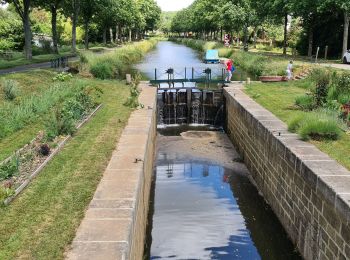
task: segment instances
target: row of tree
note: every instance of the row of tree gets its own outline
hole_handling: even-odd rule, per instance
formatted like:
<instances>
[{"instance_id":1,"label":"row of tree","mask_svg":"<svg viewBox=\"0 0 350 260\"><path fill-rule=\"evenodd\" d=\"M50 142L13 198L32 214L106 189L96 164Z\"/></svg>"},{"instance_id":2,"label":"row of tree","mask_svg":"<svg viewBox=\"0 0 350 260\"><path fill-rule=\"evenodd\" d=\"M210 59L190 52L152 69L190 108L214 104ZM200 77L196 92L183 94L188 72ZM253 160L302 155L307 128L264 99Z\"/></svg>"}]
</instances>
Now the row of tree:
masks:
<instances>
[{"instance_id":1,"label":"row of tree","mask_svg":"<svg viewBox=\"0 0 350 260\"><path fill-rule=\"evenodd\" d=\"M161 10L154 0L0 0L2 4L8 4L12 5L20 17L22 22L25 41L24 49L26 58L31 60L32 56L32 32L30 16L32 8L39 8L47 10L51 13L51 25L53 45L53 51L58 54L58 39L57 24L58 14L62 14L71 20L72 26L72 51L76 52L76 33L78 25L83 25L85 33L85 48L88 49L89 45L89 31L92 24L96 24L102 29L103 37L103 42L106 43L107 39L107 32L109 31L111 42L122 40L121 36L127 33L129 41L133 38L140 38L147 31L154 30L157 23L160 18Z\"/></svg>"},{"instance_id":2,"label":"row of tree","mask_svg":"<svg viewBox=\"0 0 350 260\"><path fill-rule=\"evenodd\" d=\"M242 32L243 36L244 47L247 51L248 45L248 29L252 30L255 38L257 30L266 24L273 24L283 26L284 30L284 39L283 41L284 53L286 53L288 42L288 25L291 17L299 20L304 31L308 36L308 55L311 56L313 51L313 41L316 29L330 16L335 16L339 14L342 16L343 37L342 42L342 53L347 52L348 42L348 36L350 16L350 0L268 0L264 1L258 0L195 0L193 4L187 8L177 13L172 22L171 31L181 33L186 33L191 32L203 37L209 34L217 34L221 31L233 32ZM333 32L325 31L331 38Z\"/></svg>"}]
</instances>

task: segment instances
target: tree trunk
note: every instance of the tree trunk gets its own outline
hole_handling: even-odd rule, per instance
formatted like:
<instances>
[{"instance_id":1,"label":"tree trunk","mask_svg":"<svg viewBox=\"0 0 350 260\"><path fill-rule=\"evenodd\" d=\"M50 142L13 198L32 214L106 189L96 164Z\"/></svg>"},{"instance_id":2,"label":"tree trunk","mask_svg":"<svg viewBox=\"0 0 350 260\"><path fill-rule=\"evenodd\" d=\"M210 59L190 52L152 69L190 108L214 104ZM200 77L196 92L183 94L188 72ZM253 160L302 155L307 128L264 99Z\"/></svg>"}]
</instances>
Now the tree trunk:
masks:
<instances>
[{"instance_id":1,"label":"tree trunk","mask_svg":"<svg viewBox=\"0 0 350 260\"><path fill-rule=\"evenodd\" d=\"M249 47L248 49L248 25L245 25L244 30L244 51L248 51Z\"/></svg>"},{"instance_id":2,"label":"tree trunk","mask_svg":"<svg viewBox=\"0 0 350 260\"><path fill-rule=\"evenodd\" d=\"M107 29L105 26L103 29L103 44L106 45L107 43Z\"/></svg>"},{"instance_id":3,"label":"tree trunk","mask_svg":"<svg viewBox=\"0 0 350 260\"><path fill-rule=\"evenodd\" d=\"M223 29L221 26L220 31L220 41L223 42L224 41L223 36Z\"/></svg>"},{"instance_id":4,"label":"tree trunk","mask_svg":"<svg viewBox=\"0 0 350 260\"><path fill-rule=\"evenodd\" d=\"M53 48L53 52L57 54L58 54L58 44L57 27L57 7L53 5L51 7L51 16L52 14L51 20L52 32Z\"/></svg>"},{"instance_id":5,"label":"tree trunk","mask_svg":"<svg viewBox=\"0 0 350 260\"><path fill-rule=\"evenodd\" d=\"M342 53L343 55L347 52L348 48L348 38L349 26L349 22L350 18L348 13L345 10L344 13L344 24L343 41Z\"/></svg>"},{"instance_id":6,"label":"tree trunk","mask_svg":"<svg viewBox=\"0 0 350 260\"><path fill-rule=\"evenodd\" d=\"M131 42L132 40L132 31L130 27L129 30L129 40L127 41Z\"/></svg>"},{"instance_id":7,"label":"tree trunk","mask_svg":"<svg viewBox=\"0 0 350 260\"><path fill-rule=\"evenodd\" d=\"M109 28L110 38L110 42L113 43L114 43L113 30L112 28Z\"/></svg>"},{"instance_id":8,"label":"tree trunk","mask_svg":"<svg viewBox=\"0 0 350 260\"><path fill-rule=\"evenodd\" d=\"M284 19L284 34L283 49L283 55L286 55L287 53L287 37L288 29L287 31L288 23L288 15L286 12Z\"/></svg>"},{"instance_id":9,"label":"tree trunk","mask_svg":"<svg viewBox=\"0 0 350 260\"><path fill-rule=\"evenodd\" d=\"M313 26L310 25L308 35L308 57L312 58L310 57L312 57L313 45Z\"/></svg>"},{"instance_id":10,"label":"tree trunk","mask_svg":"<svg viewBox=\"0 0 350 260\"><path fill-rule=\"evenodd\" d=\"M120 26L116 26L116 27L115 42L118 43L119 41L119 36Z\"/></svg>"},{"instance_id":11,"label":"tree trunk","mask_svg":"<svg viewBox=\"0 0 350 260\"><path fill-rule=\"evenodd\" d=\"M85 49L88 50L89 48L89 34L88 36L89 32L89 21L85 21L84 28L85 26Z\"/></svg>"},{"instance_id":12,"label":"tree trunk","mask_svg":"<svg viewBox=\"0 0 350 260\"><path fill-rule=\"evenodd\" d=\"M73 53L76 53L76 36L77 20L77 15L78 14L74 13L72 19L72 49Z\"/></svg>"},{"instance_id":13,"label":"tree trunk","mask_svg":"<svg viewBox=\"0 0 350 260\"><path fill-rule=\"evenodd\" d=\"M32 60L32 47L31 43L32 39L31 25L29 15L30 4L30 0L24 0L23 3L24 4L22 22L23 22L25 41L25 53L26 59Z\"/></svg>"},{"instance_id":14,"label":"tree trunk","mask_svg":"<svg viewBox=\"0 0 350 260\"><path fill-rule=\"evenodd\" d=\"M257 29L255 26L254 30L253 34L254 34L253 38L254 46L255 50L257 47Z\"/></svg>"}]
</instances>

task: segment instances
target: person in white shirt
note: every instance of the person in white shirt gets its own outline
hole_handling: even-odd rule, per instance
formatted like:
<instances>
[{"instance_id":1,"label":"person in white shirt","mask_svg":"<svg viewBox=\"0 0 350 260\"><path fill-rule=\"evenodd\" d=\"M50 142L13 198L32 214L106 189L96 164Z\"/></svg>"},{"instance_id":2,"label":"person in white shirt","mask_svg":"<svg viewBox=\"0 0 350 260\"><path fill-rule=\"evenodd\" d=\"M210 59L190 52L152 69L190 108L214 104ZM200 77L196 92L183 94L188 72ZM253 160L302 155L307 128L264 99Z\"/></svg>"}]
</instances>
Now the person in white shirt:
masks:
<instances>
[{"instance_id":1,"label":"person in white shirt","mask_svg":"<svg viewBox=\"0 0 350 260\"><path fill-rule=\"evenodd\" d=\"M293 78L293 61L290 61L287 67L287 70L286 71L288 80L294 79Z\"/></svg>"}]
</instances>

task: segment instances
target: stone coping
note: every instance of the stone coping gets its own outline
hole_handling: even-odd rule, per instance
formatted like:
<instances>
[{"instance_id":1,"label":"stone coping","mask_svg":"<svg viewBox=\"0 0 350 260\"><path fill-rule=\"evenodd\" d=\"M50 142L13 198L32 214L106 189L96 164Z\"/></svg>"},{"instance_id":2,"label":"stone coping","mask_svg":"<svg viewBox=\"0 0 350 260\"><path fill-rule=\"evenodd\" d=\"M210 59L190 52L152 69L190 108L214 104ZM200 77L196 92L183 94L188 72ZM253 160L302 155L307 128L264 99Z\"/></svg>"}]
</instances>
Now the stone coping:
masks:
<instances>
[{"instance_id":1,"label":"stone coping","mask_svg":"<svg viewBox=\"0 0 350 260\"><path fill-rule=\"evenodd\" d=\"M144 166L146 158L146 154L153 151L147 151L147 145L150 140L150 134L154 120L154 112L156 108L156 89L147 86L143 81L140 85L142 91L139 97L139 102L144 105L144 108L136 110L132 113L129 119L128 124L123 131L115 150L92 199L69 250L65 255L67 259L101 259L105 260L112 259L129 259L134 230L137 216L137 202L142 194L140 194L140 188L144 180Z\"/></svg>"},{"instance_id":2,"label":"stone coping","mask_svg":"<svg viewBox=\"0 0 350 260\"><path fill-rule=\"evenodd\" d=\"M224 89L225 97L232 98L247 111L250 115L258 120L261 128L275 136L278 141L277 145L283 155L284 158L288 160L294 165L294 169L300 170L304 179L312 188L321 193L328 202L335 207L336 211L342 214L343 218L350 224L350 171L348 170L326 154L322 152L312 144L302 141L297 134L290 133L286 124L279 119L268 110L264 108L243 92L243 85L238 83L233 83Z\"/></svg>"}]
</instances>

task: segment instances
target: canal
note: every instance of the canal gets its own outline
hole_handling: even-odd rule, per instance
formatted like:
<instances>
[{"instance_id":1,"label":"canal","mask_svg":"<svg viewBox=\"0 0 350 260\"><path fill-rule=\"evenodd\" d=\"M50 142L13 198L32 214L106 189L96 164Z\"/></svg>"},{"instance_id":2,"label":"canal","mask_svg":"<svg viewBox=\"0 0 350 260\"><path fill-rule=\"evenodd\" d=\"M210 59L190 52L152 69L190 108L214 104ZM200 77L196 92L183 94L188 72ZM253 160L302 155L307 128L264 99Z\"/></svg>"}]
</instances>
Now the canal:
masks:
<instances>
[{"instance_id":1,"label":"canal","mask_svg":"<svg viewBox=\"0 0 350 260\"><path fill-rule=\"evenodd\" d=\"M145 259L264 259L272 260L289 259L301 259L276 216L250 180L248 171L232 143L222 129L208 125L170 125L163 124L159 126L157 138L157 150L148 228L148 236L146 244ZM169 42L160 42L155 50L147 56L143 64L138 65L139 70L151 77L154 67L180 67L189 66L198 67L205 66L196 52L189 48Z\"/></svg>"}]
</instances>

